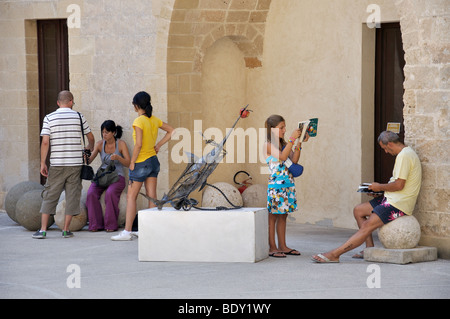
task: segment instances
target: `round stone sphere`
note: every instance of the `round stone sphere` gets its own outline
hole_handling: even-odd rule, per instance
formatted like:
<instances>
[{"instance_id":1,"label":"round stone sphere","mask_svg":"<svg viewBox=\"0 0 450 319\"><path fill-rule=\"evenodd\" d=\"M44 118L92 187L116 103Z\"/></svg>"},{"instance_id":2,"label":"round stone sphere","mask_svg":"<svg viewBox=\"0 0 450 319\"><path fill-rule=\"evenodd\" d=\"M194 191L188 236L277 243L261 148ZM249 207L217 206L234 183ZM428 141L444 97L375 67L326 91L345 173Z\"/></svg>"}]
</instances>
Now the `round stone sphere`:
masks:
<instances>
[{"instance_id":1,"label":"round stone sphere","mask_svg":"<svg viewBox=\"0 0 450 319\"><path fill-rule=\"evenodd\" d=\"M126 214L127 198L127 194L124 192L122 192L119 203L119 207L118 226L120 227L125 225L126 219ZM100 203L102 207L103 218L105 215L105 193L107 192L104 192L101 197L100 199Z\"/></svg>"},{"instance_id":2,"label":"round stone sphere","mask_svg":"<svg viewBox=\"0 0 450 319\"><path fill-rule=\"evenodd\" d=\"M420 239L421 233L420 224L414 216L403 216L381 227L378 232L378 236L380 241L386 249L411 249L417 247Z\"/></svg>"},{"instance_id":3,"label":"round stone sphere","mask_svg":"<svg viewBox=\"0 0 450 319\"><path fill-rule=\"evenodd\" d=\"M250 186L242 193L242 195L244 207L267 207L267 185L258 184L255 184Z\"/></svg>"},{"instance_id":4,"label":"round stone sphere","mask_svg":"<svg viewBox=\"0 0 450 319\"><path fill-rule=\"evenodd\" d=\"M83 191L80 200L80 213L72 218L71 222L69 226L69 230L73 232L80 231L87 223L88 218L87 217L87 212L86 201L87 193ZM55 222L58 227L62 230L64 227L66 202L65 195L64 193L64 197L62 194L61 199L56 208Z\"/></svg>"},{"instance_id":5,"label":"round stone sphere","mask_svg":"<svg viewBox=\"0 0 450 319\"><path fill-rule=\"evenodd\" d=\"M38 231L41 227L41 215L40 210L42 202L42 189L34 189L36 190L31 190L21 196L17 202L15 213L15 216L19 224L28 230L33 231ZM47 227L50 227L54 222L53 216L50 216L49 221Z\"/></svg>"},{"instance_id":6,"label":"round stone sphere","mask_svg":"<svg viewBox=\"0 0 450 319\"><path fill-rule=\"evenodd\" d=\"M16 206L18 201L20 197L29 191L36 189L40 189L41 193L44 188L45 187L36 182L26 181L19 183L10 189L5 198L5 209L8 215L13 221L18 222L16 218Z\"/></svg>"},{"instance_id":7,"label":"round stone sphere","mask_svg":"<svg viewBox=\"0 0 450 319\"><path fill-rule=\"evenodd\" d=\"M202 207L212 208L221 207L233 208L219 191L212 187L208 187L204 189L202 199ZM243 206L243 200L241 194L237 188L230 184L223 182L219 182L212 185L221 190L226 196L230 202L237 206Z\"/></svg>"}]
</instances>

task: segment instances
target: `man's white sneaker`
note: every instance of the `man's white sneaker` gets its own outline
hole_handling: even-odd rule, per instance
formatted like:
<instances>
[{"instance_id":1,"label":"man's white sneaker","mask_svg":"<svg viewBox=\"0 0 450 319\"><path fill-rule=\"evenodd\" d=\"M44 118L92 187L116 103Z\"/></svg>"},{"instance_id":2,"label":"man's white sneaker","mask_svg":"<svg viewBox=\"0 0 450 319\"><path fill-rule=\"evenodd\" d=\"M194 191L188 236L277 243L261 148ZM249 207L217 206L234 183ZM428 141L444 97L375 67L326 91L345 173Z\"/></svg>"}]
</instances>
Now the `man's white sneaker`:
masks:
<instances>
[{"instance_id":1,"label":"man's white sneaker","mask_svg":"<svg viewBox=\"0 0 450 319\"><path fill-rule=\"evenodd\" d=\"M128 241L132 240L132 233L125 230L124 230L117 235L111 237L111 240L116 241Z\"/></svg>"}]
</instances>

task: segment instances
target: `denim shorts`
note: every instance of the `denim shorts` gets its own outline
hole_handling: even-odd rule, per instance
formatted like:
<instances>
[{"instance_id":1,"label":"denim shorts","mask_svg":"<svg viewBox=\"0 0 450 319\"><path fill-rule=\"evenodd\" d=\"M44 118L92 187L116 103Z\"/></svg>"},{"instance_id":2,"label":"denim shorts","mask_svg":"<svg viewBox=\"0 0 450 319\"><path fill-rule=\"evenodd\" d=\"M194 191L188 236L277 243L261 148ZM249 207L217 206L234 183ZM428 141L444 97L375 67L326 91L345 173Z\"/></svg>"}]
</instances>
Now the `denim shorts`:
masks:
<instances>
[{"instance_id":1,"label":"denim shorts","mask_svg":"<svg viewBox=\"0 0 450 319\"><path fill-rule=\"evenodd\" d=\"M158 176L160 169L160 164L158 160L157 156L154 156L149 158L145 161L140 163L136 163L135 166L134 170L129 170L129 180L132 181L140 182L144 182L147 178L152 177L156 178Z\"/></svg>"},{"instance_id":2,"label":"denim shorts","mask_svg":"<svg viewBox=\"0 0 450 319\"><path fill-rule=\"evenodd\" d=\"M373 209L373 213L377 214L384 224L386 224L398 218L406 215L405 213L398 209L388 203L387 202L386 198L382 196L380 196L370 201L371 206L372 204Z\"/></svg>"}]
</instances>

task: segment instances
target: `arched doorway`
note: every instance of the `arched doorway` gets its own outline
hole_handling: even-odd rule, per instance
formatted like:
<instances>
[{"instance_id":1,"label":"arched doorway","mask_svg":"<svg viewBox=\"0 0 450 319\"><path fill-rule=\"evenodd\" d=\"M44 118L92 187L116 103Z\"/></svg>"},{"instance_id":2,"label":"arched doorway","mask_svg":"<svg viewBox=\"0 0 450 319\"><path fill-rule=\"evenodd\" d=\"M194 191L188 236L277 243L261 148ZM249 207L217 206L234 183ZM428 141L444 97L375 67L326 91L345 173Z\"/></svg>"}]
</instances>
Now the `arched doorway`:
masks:
<instances>
[{"instance_id":1,"label":"arched doorway","mask_svg":"<svg viewBox=\"0 0 450 319\"><path fill-rule=\"evenodd\" d=\"M211 103L211 92L204 94L203 69L205 57L210 48L217 45L226 45L232 43L241 52L242 64L244 68L258 68L262 66L262 59L265 25L270 6L272 0L232 1L193 1L188 3L182 0L175 0L169 32L167 59L167 69L168 121L175 127L187 128L190 132L194 132L194 121L199 120L207 121L207 117L216 117L213 113L206 110L211 105L204 105ZM169 184L172 184L184 168L184 164L177 164L169 160ZM176 141L172 141L169 147L169 157L172 148ZM228 46L231 52L237 53L234 58L240 54ZM226 59L218 49L220 59ZM202 129L208 129L204 124ZM209 74L213 74L210 67ZM212 87L208 85L208 91ZM226 112L222 107L222 112Z\"/></svg>"}]
</instances>

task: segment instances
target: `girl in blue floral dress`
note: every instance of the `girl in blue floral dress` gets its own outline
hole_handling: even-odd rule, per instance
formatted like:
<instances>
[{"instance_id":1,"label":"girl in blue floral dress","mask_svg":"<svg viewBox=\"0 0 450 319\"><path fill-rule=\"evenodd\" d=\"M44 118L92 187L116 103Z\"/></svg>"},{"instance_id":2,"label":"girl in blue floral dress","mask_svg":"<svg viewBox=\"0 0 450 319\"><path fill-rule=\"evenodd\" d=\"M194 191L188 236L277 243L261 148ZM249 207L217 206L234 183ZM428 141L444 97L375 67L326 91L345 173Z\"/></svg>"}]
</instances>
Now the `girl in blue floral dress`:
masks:
<instances>
[{"instance_id":1,"label":"girl in blue floral dress","mask_svg":"<svg viewBox=\"0 0 450 319\"><path fill-rule=\"evenodd\" d=\"M272 115L266 121L265 125L267 132L267 141L264 147L266 161L269 167L270 176L268 184L268 191L267 206L269 214L269 257L285 258L287 254L298 256L301 254L297 250L289 248L286 244L286 222L288 214L295 212L297 208L296 190L293 176L289 171L285 163L289 158L293 163L297 163L300 157L301 149L301 143L295 144L301 133L299 129L294 130L287 143L284 138L286 131L286 126L284 118L279 115ZM277 232L278 247L275 240L275 234Z\"/></svg>"}]
</instances>

